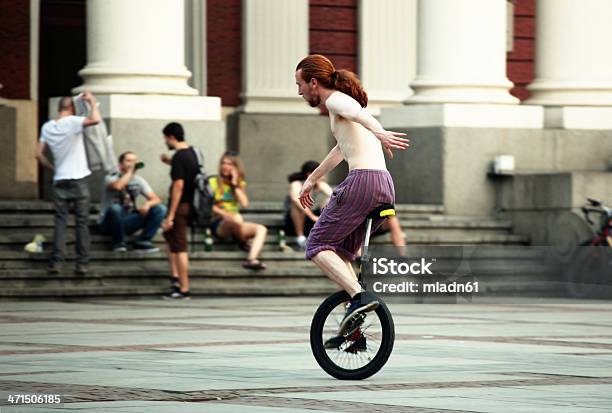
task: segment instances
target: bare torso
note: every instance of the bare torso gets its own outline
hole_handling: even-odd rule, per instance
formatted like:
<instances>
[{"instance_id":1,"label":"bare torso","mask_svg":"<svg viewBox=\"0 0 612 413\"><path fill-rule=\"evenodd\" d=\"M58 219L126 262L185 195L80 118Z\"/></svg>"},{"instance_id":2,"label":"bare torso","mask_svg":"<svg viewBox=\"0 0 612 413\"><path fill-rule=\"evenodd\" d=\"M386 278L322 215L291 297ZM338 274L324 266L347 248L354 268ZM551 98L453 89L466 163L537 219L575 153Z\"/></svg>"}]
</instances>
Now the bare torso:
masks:
<instances>
[{"instance_id":1,"label":"bare torso","mask_svg":"<svg viewBox=\"0 0 612 413\"><path fill-rule=\"evenodd\" d=\"M330 110L329 114L331 130L338 144L339 148L348 164L349 170L358 169L366 169L387 170L385 160L381 143L372 133L360 124L347 119L340 116ZM349 97L343 94L342 98ZM336 91L334 94L341 93Z\"/></svg>"}]
</instances>

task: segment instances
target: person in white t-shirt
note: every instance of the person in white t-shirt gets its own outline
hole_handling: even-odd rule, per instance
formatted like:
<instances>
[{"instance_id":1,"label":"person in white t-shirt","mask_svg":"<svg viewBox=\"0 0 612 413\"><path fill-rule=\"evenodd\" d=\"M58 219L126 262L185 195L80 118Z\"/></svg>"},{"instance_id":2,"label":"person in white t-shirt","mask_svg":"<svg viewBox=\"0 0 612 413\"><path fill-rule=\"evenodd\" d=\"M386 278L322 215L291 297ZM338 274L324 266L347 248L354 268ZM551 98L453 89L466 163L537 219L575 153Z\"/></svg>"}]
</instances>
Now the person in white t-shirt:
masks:
<instances>
[{"instance_id":1,"label":"person in white t-shirt","mask_svg":"<svg viewBox=\"0 0 612 413\"><path fill-rule=\"evenodd\" d=\"M65 256L66 226L70 205L73 204L76 224L76 246L77 260L75 272L83 276L87 271L89 259L90 236L88 226L90 194L86 179L91 173L88 165L83 138L83 128L100 123L101 119L95 98L90 92L85 92L81 98L90 105L92 109L88 117L75 116L74 103L72 97L63 97L59 100L58 109L59 114L57 118L46 122L42 127L36 157L40 164L54 172L53 183L53 191L55 215L54 224L53 250L48 267L49 273L59 273L62 260ZM48 160L44 153L48 146L53 156L53 164Z\"/></svg>"}]
</instances>

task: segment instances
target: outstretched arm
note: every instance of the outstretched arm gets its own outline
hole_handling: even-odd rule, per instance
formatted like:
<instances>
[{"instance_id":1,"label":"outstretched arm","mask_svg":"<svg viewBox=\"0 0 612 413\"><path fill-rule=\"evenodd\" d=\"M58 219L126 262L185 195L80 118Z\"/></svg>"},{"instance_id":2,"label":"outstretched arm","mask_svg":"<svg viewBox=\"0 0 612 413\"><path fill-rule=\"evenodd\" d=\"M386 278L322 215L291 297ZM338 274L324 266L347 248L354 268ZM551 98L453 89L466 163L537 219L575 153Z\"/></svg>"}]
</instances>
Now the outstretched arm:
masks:
<instances>
[{"instance_id":1,"label":"outstretched arm","mask_svg":"<svg viewBox=\"0 0 612 413\"><path fill-rule=\"evenodd\" d=\"M314 170L304 183L299 196L300 202L303 208L310 208L313 206L314 202L311 196L311 193L315 183L318 181L334 168L343 160L343 156L337 144L328 154L318 167Z\"/></svg>"},{"instance_id":2,"label":"outstretched arm","mask_svg":"<svg viewBox=\"0 0 612 413\"><path fill-rule=\"evenodd\" d=\"M366 109L360 106L358 102L346 94L340 93L335 93L326 100L326 105L329 111L349 120L360 124L373 133L376 138L380 141L383 147L391 159L393 158L392 149L405 150L409 145L409 140L401 137L407 135L404 133L386 131L382 126L377 119L372 116Z\"/></svg>"}]
</instances>

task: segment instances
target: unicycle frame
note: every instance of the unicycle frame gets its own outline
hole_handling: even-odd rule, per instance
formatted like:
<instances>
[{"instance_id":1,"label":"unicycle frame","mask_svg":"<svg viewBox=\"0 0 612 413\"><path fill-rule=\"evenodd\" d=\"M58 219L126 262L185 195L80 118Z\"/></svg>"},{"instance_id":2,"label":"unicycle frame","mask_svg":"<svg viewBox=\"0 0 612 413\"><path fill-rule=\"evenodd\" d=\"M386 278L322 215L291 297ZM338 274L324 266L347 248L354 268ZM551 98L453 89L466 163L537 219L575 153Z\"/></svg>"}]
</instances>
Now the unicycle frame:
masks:
<instances>
[{"instance_id":1,"label":"unicycle frame","mask_svg":"<svg viewBox=\"0 0 612 413\"><path fill-rule=\"evenodd\" d=\"M372 218L367 218L366 223L366 231L364 243L360 260L359 270L358 277L358 281L364 290L366 286L363 281L363 272L366 264L369 259L369 244L371 233L372 222Z\"/></svg>"},{"instance_id":2,"label":"unicycle frame","mask_svg":"<svg viewBox=\"0 0 612 413\"><path fill-rule=\"evenodd\" d=\"M380 370L386 363L392 351L395 338L394 322L390 312L382 300L366 291L366 286L363 280L363 273L369 259L369 248L373 218L383 218L396 214L392 205L383 205L370 213L366 219L366 232L359 264L357 279L364 291L362 294L367 294L376 298L379 302L378 308L374 311L380 323L381 331L381 337L379 347L372 358L366 364L356 368L345 368L331 359L323 345L324 329L325 323L333 309L352 298L344 291L338 291L327 298L316 311L311 324L310 335L310 342L314 357L321 368L335 378L346 380L360 380L368 378ZM338 347L337 351L341 352L345 351ZM366 334L360 330L359 334Z\"/></svg>"}]
</instances>

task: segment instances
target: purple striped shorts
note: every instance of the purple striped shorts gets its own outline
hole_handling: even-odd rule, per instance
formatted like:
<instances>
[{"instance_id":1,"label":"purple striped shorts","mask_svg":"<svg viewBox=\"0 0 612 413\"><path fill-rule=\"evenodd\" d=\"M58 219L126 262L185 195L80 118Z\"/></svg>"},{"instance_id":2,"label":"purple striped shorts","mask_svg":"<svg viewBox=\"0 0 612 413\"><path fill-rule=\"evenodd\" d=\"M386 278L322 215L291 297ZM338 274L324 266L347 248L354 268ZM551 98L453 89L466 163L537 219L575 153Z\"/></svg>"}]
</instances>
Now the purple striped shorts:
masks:
<instances>
[{"instance_id":1,"label":"purple striped shorts","mask_svg":"<svg viewBox=\"0 0 612 413\"><path fill-rule=\"evenodd\" d=\"M330 200L312 229L308 237L306 251L306 259L310 260L320 252L326 250L333 251L345 260L354 261L357 253L364 242L366 229L366 218L371 211L382 204L393 204L395 200L394 184L391 176L387 170L360 169L351 170L346 179L334 189ZM383 223L384 217L373 221L372 232Z\"/></svg>"}]
</instances>

